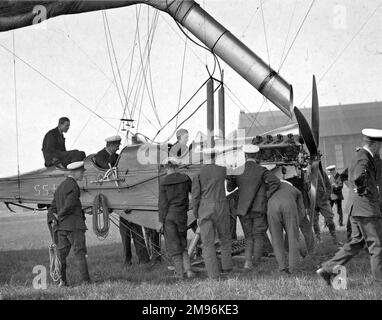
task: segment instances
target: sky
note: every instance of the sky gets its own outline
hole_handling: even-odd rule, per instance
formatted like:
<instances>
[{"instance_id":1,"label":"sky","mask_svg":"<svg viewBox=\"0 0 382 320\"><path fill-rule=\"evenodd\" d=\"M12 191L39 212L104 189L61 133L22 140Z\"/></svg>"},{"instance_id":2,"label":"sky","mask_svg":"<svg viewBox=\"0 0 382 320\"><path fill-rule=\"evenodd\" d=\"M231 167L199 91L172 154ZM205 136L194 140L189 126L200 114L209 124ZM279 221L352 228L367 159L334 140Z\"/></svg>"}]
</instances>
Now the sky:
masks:
<instances>
[{"instance_id":1,"label":"sky","mask_svg":"<svg viewBox=\"0 0 382 320\"><path fill-rule=\"evenodd\" d=\"M139 46L143 53L147 40L147 33L157 11L145 5L140 5L106 11L116 59L109 41L110 57L106 41L102 11L54 18L36 26L0 33L0 127L0 177L17 173L17 162L21 173L43 167L41 147L44 134L56 126L59 117L66 116L71 119L71 127L66 135L66 149L81 149L88 154L96 152L104 147L106 137L116 134L124 111L114 80L111 59L117 80L121 74L124 89L131 88L130 105L136 104L134 129L152 138L157 132L195 92L208 77L207 66L211 73L214 65L211 55L188 40L169 16L160 11L150 52L151 80L147 72L147 85L153 93L158 116L158 121L147 93L134 95L137 90L133 85L141 61ZM294 86L294 105L310 108L312 74L317 76L320 106L382 100L382 10L380 1L372 0L325 0L315 1L302 26L312 0L200 0L199 4L273 68L279 70L283 56L285 60L280 70L281 76ZM224 72L224 81L230 90L226 90L226 131L230 132L237 128L240 110L250 112L277 110L270 102L265 103L261 94L221 61ZM191 139L200 131L206 131L206 109L204 105L183 127L189 129ZM205 98L206 93L204 87L179 116L178 123L186 119ZM172 135L176 124L174 120L160 133L155 141L164 141ZM12 50L15 38L15 54L29 64L28 66L16 58L15 73ZM140 41L134 41L138 24ZM118 60L119 74L114 60Z\"/></svg>"}]
</instances>

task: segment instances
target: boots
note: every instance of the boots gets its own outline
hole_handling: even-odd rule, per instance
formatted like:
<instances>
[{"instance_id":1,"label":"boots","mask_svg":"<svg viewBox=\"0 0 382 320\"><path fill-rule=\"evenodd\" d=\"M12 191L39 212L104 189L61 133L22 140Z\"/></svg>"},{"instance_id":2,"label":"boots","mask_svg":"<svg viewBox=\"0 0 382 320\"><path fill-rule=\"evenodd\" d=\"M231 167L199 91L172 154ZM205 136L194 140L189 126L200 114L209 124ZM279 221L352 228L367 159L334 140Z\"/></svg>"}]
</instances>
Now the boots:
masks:
<instances>
[{"instance_id":1,"label":"boots","mask_svg":"<svg viewBox=\"0 0 382 320\"><path fill-rule=\"evenodd\" d=\"M183 279L183 260L182 255L175 255L177 256L173 256L173 261L175 269L175 277L178 279Z\"/></svg>"},{"instance_id":2,"label":"boots","mask_svg":"<svg viewBox=\"0 0 382 320\"><path fill-rule=\"evenodd\" d=\"M186 274L188 279L189 278L193 278L195 275L191 268L190 258L187 251L183 251L182 257L183 259L183 265L184 271Z\"/></svg>"},{"instance_id":3,"label":"boots","mask_svg":"<svg viewBox=\"0 0 382 320\"><path fill-rule=\"evenodd\" d=\"M59 287L63 287L68 286L67 278L66 273L66 262L62 264L61 267L60 274L61 272L61 278L58 284Z\"/></svg>"},{"instance_id":4,"label":"boots","mask_svg":"<svg viewBox=\"0 0 382 320\"><path fill-rule=\"evenodd\" d=\"M246 239L245 242L245 258L244 269L247 270L251 270L253 267L252 259L253 247L253 240L251 239Z\"/></svg>"},{"instance_id":5,"label":"boots","mask_svg":"<svg viewBox=\"0 0 382 320\"><path fill-rule=\"evenodd\" d=\"M329 231L332 238L332 240L333 244L338 246L339 244L340 246L340 243L337 238L336 234L335 227L334 223L330 223L332 224L328 224Z\"/></svg>"}]
</instances>

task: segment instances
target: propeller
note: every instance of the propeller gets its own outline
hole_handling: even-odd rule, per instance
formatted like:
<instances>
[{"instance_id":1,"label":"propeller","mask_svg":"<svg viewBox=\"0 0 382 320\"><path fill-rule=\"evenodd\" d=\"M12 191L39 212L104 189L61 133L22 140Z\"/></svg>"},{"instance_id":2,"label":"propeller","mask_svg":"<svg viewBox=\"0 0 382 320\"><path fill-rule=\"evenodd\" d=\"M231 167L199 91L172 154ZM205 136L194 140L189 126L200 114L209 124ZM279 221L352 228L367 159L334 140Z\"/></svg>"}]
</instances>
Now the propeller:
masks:
<instances>
[{"instance_id":1,"label":"propeller","mask_svg":"<svg viewBox=\"0 0 382 320\"><path fill-rule=\"evenodd\" d=\"M299 126L301 135L305 143L310 155L310 181L311 185L310 192L310 228L311 236L313 236L312 226L313 224L313 217L316 206L317 198L317 194L318 178L320 178L325 190L325 186L323 177L324 173L321 161L321 155L318 149L319 141L319 109L318 96L315 76L313 76L312 95L312 109L311 128L309 125L305 117L297 107L294 107L294 113Z\"/></svg>"},{"instance_id":2,"label":"propeller","mask_svg":"<svg viewBox=\"0 0 382 320\"><path fill-rule=\"evenodd\" d=\"M311 126L313 134L313 136L315 140L317 148L318 148L319 144L319 106L316 81L314 74L313 76L312 95L312 113Z\"/></svg>"}]
</instances>

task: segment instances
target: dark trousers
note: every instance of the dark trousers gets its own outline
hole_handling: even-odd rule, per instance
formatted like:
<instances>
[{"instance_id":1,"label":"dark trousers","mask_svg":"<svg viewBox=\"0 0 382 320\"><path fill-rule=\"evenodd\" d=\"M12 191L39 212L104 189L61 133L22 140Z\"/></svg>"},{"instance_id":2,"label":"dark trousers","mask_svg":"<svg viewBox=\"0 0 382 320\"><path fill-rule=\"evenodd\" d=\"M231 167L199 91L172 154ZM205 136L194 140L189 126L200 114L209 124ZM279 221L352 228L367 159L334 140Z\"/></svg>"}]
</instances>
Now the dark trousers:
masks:
<instances>
[{"instance_id":1,"label":"dark trousers","mask_svg":"<svg viewBox=\"0 0 382 320\"><path fill-rule=\"evenodd\" d=\"M343 214L342 205L342 201L341 199L338 199L334 200L330 200L330 205L332 209L333 207L333 205L336 204L338 216L339 216L339 225L342 226L343 224Z\"/></svg>"},{"instance_id":2,"label":"dark trousers","mask_svg":"<svg viewBox=\"0 0 382 320\"><path fill-rule=\"evenodd\" d=\"M132 256L131 239L133 239L136 252L138 259L138 263L147 263L149 260L149 258L144 238L141 226L127 221L125 218L120 217L119 228L123 246L124 258L124 264L131 264Z\"/></svg>"},{"instance_id":3,"label":"dark trousers","mask_svg":"<svg viewBox=\"0 0 382 320\"><path fill-rule=\"evenodd\" d=\"M84 160L86 156L85 152L77 150L71 150L69 151L63 151L57 152L55 156L52 160L51 163L45 163L45 166L49 166L58 164L60 163L66 167L69 164L73 162L80 161Z\"/></svg>"},{"instance_id":4,"label":"dark trousers","mask_svg":"<svg viewBox=\"0 0 382 320\"><path fill-rule=\"evenodd\" d=\"M85 230L73 230L75 231L57 230L57 237L58 243L57 247L59 254L61 265L61 277L62 281L67 282L66 273L67 264L66 259L69 254L72 247L73 247L74 256L77 262L81 277L81 281L88 281L90 280L86 258L87 248L86 250L86 245Z\"/></svg>"},{"instance_id":5,"label":"dark trousers","mask_svg":"<svg viewBox=\"0 0 382 320\"><path fill-rule=\"evenodd\" d=\"M263 253L264 239L266 232L268 228L267 219L265 213L257 212L250 212L244 216L240 216L240 220L245 238L246 244L247 258L253 255L255 264L259 263Z\"/></svg>"},{"instance_id":6,"label":"dark trousers","mask_svg":"<svg viewBox=\"0 0 382 320\"><path fill-rule=\"evenodd\" d=\"M349 260L360 252L366 244L370 255L371 270L376 279L382 279L382 218L368 217L350 217L351 229L351 240L342 247L333 258L323 264L324 269L330 273L336 265L345 265Z\"/></svg>"},{"instance_id":7,"label":"dark trousers","mask_svg":"<svg viewBox=\"0 0 382 320\"><path fill-rule=\"evenodd\" d=\"M172 257L178 255L182 255L183 251L187 250L187 229L183 226L179 226L175 221L171 220L166 220L164 226L164 234L165 242L168 254Z\"/></svg>"},{"instance_id":8,"label":"dark trousers","mask_svg":"<svg viewBox=\"0 0 382 320\"><path fill-rule=\"evenodd\" d=\"M219 277L219 269L215 246L215 236L217 232L220 242L222 270L231 270L233 266L232 257L232 246L230 228L230 217L228 205L226 201L222 201L214 202L207 199L203 199L200 204L199 211L199 218L200 234L203 246L202 253L209 278L215 278Z\"/></svg>"}]
</instances>

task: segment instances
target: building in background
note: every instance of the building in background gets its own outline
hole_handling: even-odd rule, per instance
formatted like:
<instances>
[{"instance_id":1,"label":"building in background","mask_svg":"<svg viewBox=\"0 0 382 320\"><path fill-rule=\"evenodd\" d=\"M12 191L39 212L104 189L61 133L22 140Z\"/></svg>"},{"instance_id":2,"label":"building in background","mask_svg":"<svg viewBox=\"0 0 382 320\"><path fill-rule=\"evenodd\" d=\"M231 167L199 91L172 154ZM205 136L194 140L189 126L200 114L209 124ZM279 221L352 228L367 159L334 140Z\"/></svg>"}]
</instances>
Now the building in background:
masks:
<instances>
[{"instance_id":1,"label":"building in background","mask_svg":"<svg viewBox=\"0 0 382 320\"><path fill-rule=\"evenodd\" d=\"M362 139L361 130L364 128L375 128L382 129L382 102L373 102L371 103L362 103L343 105L320 107L320 142L319 149L323 155L322 160L324 167L331 164L335 164L339 171L347 167L350 163L351 158L356 147L362 145ZM245 130L247 136L256 136L280 127L296 122L295 118L289 120L284 114L279 111L268 111L270 112L250 113L241 112L239 118L239 129ZM310 124L311 119L311 108L300 109Z\"/></svg>"}]
</instances>

